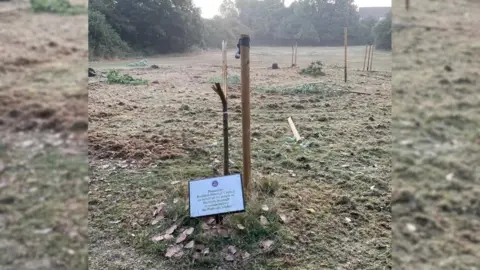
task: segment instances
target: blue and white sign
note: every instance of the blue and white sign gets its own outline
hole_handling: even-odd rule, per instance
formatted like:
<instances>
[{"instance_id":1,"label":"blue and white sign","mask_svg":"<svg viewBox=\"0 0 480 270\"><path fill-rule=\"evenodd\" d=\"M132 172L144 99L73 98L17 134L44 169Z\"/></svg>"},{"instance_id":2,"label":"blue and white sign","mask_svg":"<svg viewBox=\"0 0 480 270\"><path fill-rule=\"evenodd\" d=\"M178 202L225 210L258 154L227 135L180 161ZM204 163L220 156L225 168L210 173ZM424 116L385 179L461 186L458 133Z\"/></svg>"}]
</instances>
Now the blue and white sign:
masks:
<instances>
[{"instance_id":1,"label":"blue and white sign","mask_svg":"<svg viewBox=\"0 0 480 270\"><path fill-rule=\"evenodd\" d=\"M245 212L245 206L241 174L234 174L236 175L231 175L205 179L189 181L189 201L190 217L198 217L240 212Z\"/></svg>"}]
</instances>

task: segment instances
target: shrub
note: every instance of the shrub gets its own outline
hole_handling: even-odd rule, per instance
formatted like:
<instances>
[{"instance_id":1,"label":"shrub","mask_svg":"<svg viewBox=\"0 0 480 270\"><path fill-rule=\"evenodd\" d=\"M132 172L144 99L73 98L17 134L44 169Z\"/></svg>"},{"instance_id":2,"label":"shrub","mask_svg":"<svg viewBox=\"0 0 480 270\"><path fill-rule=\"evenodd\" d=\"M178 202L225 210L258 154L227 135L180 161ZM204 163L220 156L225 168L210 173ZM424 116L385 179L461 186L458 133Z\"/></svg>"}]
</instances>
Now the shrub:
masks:
<instances>
[{"instance_id":1,"label":"shrub","mask_svg":"<svg viewBox=\"0 0 480 270\"><path fill-rule=\"evenodd\" d=\"M109 58L117 56L119 57L126 56L130 51L130 49L126 42L123 41L118 34L107 21L105 17L101 12L96 10L90 9L89 12L88 24L89 30L89 58L94 58L98 57L105 58Z\"/></svg>"},{"instance_id":2,"label":"shrub","mask_svg":"<svg viewBox=\"0 0 480 270\"><path fill-rule=\"evenodd\" d=\"M109 84L119 84L138 85L143 85L148 84L148 81L140 79L136 79L131 76L127 74L123 75L119 73L119 72L115 70L111 70L107 75L107 80Z\"/></svg>"},{"instance_id":3,"label":"shrub","mask_svg":"<svg viewBox=\"0 0 480 270\"><path fill-rule=\"evenodd\" d=\"M317 62L312 62L308 67L301 70L300 73L306 75L312 76L315 77L319 76L323 76L327 75L323 72L323 63L320 61L315 61Z\"/></svg>"},{"instance_id":4,"label":"shrub","mask_svg":"<svg viewBox=\"0 0 480 270\"><path fill-rule=\"evenodd\" d=\"M63 14L72 15L86 13L86 6L74 6L70 4L67 0L30 0L31 7L34 12L43 12Z\"/></svg>"}]
</instances>

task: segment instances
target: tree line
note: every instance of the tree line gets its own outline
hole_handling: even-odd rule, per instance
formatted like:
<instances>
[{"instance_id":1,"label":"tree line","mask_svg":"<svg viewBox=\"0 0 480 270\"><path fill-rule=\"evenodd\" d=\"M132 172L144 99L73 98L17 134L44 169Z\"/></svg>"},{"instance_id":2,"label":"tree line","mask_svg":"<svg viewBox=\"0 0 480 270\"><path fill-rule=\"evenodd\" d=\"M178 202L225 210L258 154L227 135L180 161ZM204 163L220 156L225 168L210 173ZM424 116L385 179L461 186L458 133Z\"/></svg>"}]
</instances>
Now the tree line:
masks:
<instances>
[{"instance_id":1,"label":"tree line","mask_svg":"<svg viewBox=\"0 0 480 270\"><path fill-rule=\"evenodd\" d=\"M391 13L383 20L378 22L374 18L360 19L353 0L297 0L287 8L282 0L224 0L219 9L220 14L211 19L202 18L200 9L194 6L192 0L89 0L89 46L90 58L105 58L172 53L181 53L193 50L211 48L220 48L222 40L227 40L230 46L235 46L241 33L251 34L252 45L277 46L289 46L296 42L300 45L323 46L343 46L344 26L348 27L349 45L375 44L378 49L391 50Z\"/></svg>"}]
</instances>

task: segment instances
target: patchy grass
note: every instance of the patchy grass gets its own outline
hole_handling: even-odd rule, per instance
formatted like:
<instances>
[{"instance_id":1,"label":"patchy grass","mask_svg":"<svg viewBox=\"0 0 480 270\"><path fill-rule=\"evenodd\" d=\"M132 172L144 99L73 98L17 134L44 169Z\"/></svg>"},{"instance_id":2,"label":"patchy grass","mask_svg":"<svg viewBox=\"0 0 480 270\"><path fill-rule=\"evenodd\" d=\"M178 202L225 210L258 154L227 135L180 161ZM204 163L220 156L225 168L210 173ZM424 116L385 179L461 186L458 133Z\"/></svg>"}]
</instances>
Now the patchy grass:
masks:
<instances>
[{"instance_id":1,"label":"patchy grass","mask_svg":"<svg viewBox=\"0 0 480 270\"><path fill-rule=\"evenodd\" d=\"M480 254L480 227L478 222L480 215L480 171L479 167L480 139L480 119L478 111L480 107L479 87L480 75L472 70L478 70L480 60L477 41L480 36L476 30L478 23L474 20L464 20L465 13L480 13L479 4L466 0L454 0L431 5L434 1L418 2L415 8L407 12L399 5L394 5L394 26L413 25L394 29L392 36L395 54L393 83L396 87L393 98L395 113L392 119L394 136L393 151L394 165L392 173L394 188L392 195L392 212L396 220L392 225L394 255L393 262L394 268L413 269L478 269ZM436 28L415 27L434 23ZM443 46L450 46L448 51L443 50Z\"/></svg>"},{"instance_id":2,"label":"patchy grass","mask_svg":"<svg viewBox=\"0 0 480 270\"><path fill-rule=\"evenodd\" d=\"M179 258L172 258L171 262L176 268L197 267L213 267L227 263L249 267L260 264L256 258L264 253L274 253L276 248L280 247L283 239L287 233L282 228L281 224L282 220L275 207L271 204L272 196L279 187L278 183L271 179L263 181L261 186L247 205L247 212L226 216L222 226L217 226L210 220L205 219L189 218L186 197L187 183L184 179L204 178L211 173L207 170L203 170L201 165L194 166L186 164L187 160L181 159L176 162L170 161L164 169L151 171L147 170L141 173L124 170L115 170L105 181L110 185L107 193L100 192L90 199L89 209L97 218L91 220L92 226L99 227L115 227L117 232L132 245L155 257L164 257L168 250L174 246L185 245L191 241L195 243L194 248L182 248L183 256ZM167 240L153 241L152 237L164 235L166 230L176 225L176 229L168 234L174 237ZM235 247L234 262L226 262L226 256L230 254L226 249L230 246ZM193 228L193 232L184 240L180 244L175 242L188 228ZM103 205L114 199L116 204L104 210ZM262 244L269 240L273 242L266 248L262 248ZM156 208L158 213L151 215ZM130 208L133 203L135 210ZM115 193L115 197L108 196ZM100 190L101 186L95 185Z\"/></svg>"},{"instance_id":3,"label":"patchy grass","mask_svg":"<svg viewBox=\"0 0 480 270\"><path fill-rule=\"evenodd\" d=\"M233 75L228 75L227 80L228 85L239 85L241 82L240 76L236 74L231 74ZM216 76L211 78L207 81L210 83L222 83L223 79L221 76Z\"/></svg>"},{"instance_id":4,"label":"patchy grass","mask_svg":"<svg viewBox=\"0 0 480 270\"><path fill-rule=\"evenodd\" d=\"M87 223L85 219L87 198L87 190L86 179L88 172L88 168L85 155L66 156L56 149L48 149L32 156L32 151L39 145L35 144L30 150L20 147L11 145L8 149L0 151L0 157L5 167L0 170L2 189L0 197L0 205L2 216L6 222L0 233L3 253L0 257L3 266L10 266L17 269L26 269L20 263L28 258L31 263L38 264L39 269L85 269L87 265L88 236L86 231ZM27 140L23 144L32 142Z\"/></svg>"},{"instance_id":5,"label":"patchy grass","mask_svg":"<svg viewBox=\"0 0 480 270\"><path fill-rule=\"evenodd\" d=\"M87 10L86 6L80 5L72 5L66 0L30 0L31 7L34 12L41 13L52 13L64 15L71 15L86 14Z\"/></svg>"},{"instance_id":6,"label":"patchy grass","mask_svg":"<svg viewBox=\"0 0 480 270\"><path fill-rule=\"evenodd\" d=\"M333 97L342 95L345 91L337 91L330 86L325 84L319 83L311 83L290 87L277 87L273 86L269 87L258 87L254 90L260 93L274 93L288 95L304 94L317 95L324 98L329 97Z\"/></svg>"},{"instance_id":7,"label":"patchy grass","mask_svg":"<svg viewBox=\"0 0 480 270\"><path fill-rule=\"evenodd\" d=\"M148 60L146 59L144 59L139 61L128 63L127 66L132 67L144 67L148 66Z\"/></svg>"},{"instance_id":8,"label":"patchy grass","mask_svg":"<svg viewBox=\"0 0 480 270\"><path fill-rule=\"evenodd\" d=\"M301 69L300 74L305 75L314 76L312 77L324 76L326 75L324 71L324 64L320 61L314 61L316 62L312 62L308 67Z\"/></svg>"},{"instance_id":9,"label":"patchy grass","mask_svg":"<svg viewBox=\"0 0 480 270\"><path fill-rule=\"evenodd\" d=\"M86 84L87 77L85 57L88 53L88 32L86 11L82 16L59 16L55 13L36 15L28 7L30 1L4 1L0 26L2 30L2 49L9 52L0 56L3 68L7 71L3 73L0 85L0 263L2 270L32 269L41 270L83 270L87 268L88 235L87 231L88 173L86 138L88 102ZM15 18L14 20L4 20L3 16ZM86 5L87 1L74 1Z\"/></svg>"},{"instance_id":10,"label":"patchy grass","mask_svg":"<svg viewBox=\"0 0 480 270\"><path fill-rule=\"evenodd\" d=\"M144 85L148 84L148 80L136 79L131 76L127 74L120 74L120 72L115 70L111 70L107 75L107 82L110 84L118 84L139 85Z\"/></svg>"}]
</instances>

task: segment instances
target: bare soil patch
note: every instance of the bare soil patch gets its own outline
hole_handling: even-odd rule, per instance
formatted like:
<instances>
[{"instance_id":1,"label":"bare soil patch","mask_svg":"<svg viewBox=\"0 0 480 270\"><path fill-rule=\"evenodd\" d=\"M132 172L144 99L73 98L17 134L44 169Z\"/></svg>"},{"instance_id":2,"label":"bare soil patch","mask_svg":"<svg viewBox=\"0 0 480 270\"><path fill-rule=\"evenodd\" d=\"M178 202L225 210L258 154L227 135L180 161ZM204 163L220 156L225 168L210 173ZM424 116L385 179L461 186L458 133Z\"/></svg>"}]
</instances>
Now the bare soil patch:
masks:
<instances>
[{"instance_id":1,"label":"bare soil patch","mask_svg":"<svg viewBox=\"0 0 480 270\"><path fill-rule=\"evenodd\" d=\"M136 163L141 166L144 165L150 165L155 162L158 161L177 158L183 156L183 150L179 148L175 138L162 138L156 135L150 136L141 134L139 135L132 135L127 138L120 136L115 137L111 135L91 133L89 135L89 143L90 147L89 156L93 158L104 159L114 159L126 161L130 163Z\"/></svg>"}]
</instances>

